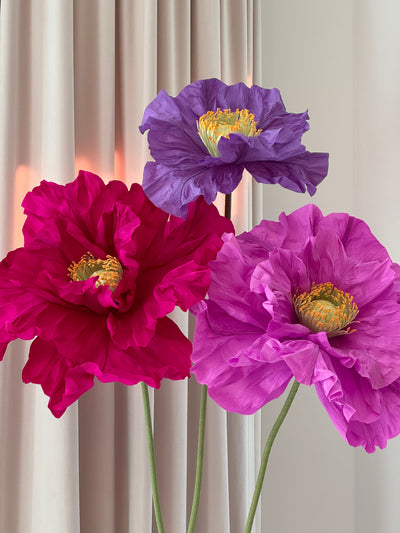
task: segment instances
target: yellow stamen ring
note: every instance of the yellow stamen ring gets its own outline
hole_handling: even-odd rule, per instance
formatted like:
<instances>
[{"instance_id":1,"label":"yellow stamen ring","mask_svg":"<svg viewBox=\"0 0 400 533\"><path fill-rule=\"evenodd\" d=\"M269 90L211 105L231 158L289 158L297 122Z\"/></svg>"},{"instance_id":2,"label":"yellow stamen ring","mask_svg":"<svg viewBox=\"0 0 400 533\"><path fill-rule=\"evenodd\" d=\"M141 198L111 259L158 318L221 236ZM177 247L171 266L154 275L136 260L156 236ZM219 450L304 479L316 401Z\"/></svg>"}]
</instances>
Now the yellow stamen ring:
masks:
<instances>
[{"instance_id":1,"label":"yellow stamen ring","mask_svg":"<svg viewBox=\"0 0 400 533\"><path fill-rule=\"evenodd\" d=\"M96 287L107 285L110 289L113 292L122 278L123 270L121 265L117 258L107 255L105 260L97 259L89 252L82 256L79 262L77 263L73 261L68 270L69 277L74 281L84 281L92 277L99 277L95 284Z\"/></svg>"},{"instance_id":2,"label":"yellow stamen ring","mask_svg":"<svg viewBox=\"0 0 400 533\"><path fill-rule=\"evenodd\" d=\"M222 110L218 108L215 112L209 111L201 116L197 122L198 133L210 154L215 157L220 157L220 153L218 149L218 143L221 137L229 138L229 133L239 133L248 137L256 137L263 131L256 128L257 123L254 119L254 114L245 109L238 109L234 112L229 109Z\"/></svg>"},{"instance_id":3,"label":"yellow stamen ring","mask_svg":"<svg viewBox=\"0 0 400 533\"><path fill-rule=\"evenodd\" d=\"M351 333L355 331L348 326L355 318L359 311L357 306L353 301L353 296L338 289L331 282L314 284L309 292L296 293L293 298L293 302L295 310L300 322L314 332L326 331L329 337Z\"/></svg>"}]
</instances>

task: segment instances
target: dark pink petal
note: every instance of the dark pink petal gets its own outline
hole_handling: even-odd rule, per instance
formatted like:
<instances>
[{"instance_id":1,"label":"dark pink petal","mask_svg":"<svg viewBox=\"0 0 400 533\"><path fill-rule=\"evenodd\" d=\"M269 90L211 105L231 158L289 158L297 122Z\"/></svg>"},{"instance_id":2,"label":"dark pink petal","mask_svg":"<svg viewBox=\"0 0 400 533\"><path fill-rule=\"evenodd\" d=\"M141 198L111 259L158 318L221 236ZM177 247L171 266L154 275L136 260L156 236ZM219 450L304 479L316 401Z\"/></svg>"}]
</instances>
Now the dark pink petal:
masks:
<instances>
[{"instance_id":1,"label":"dark pink petal","mask_svg":"<svg viewBox=\"0 0 400 533\"><path fill-rule=\"evenodd\" d=\"M106 186L99 177L87 172L81 172L74 182L64 186L44 181L25 197L24 204L27 219L24 227L25 247L11 252L0 264L0 358L4 355L8 343L16 338L31 339L36 336L24 374L24 380L39 383L50 398L49 407L57 417L92 385L95 376L101 381L118 381L130 385L142 381L159 388L162 378L182 379L189 375L191 344L174 323L165 316L178 306L184 309L196 304L206 294L210 280L209 261L213 260L222 244L221 235L226 231L233 231L233 225L202 198L187 207L188 219L170 217L146 197L141 186L134 183L129 191L123 183L111 181ZM118 283L113 292L107 284L98 286L99 276L93 271L79 272L79 281L72 280L70 274L73 263L78 263L85 254L92 254L95 259L104 260L109 255L118 260L121 266Z\"/></svg>"},{"instance_id":2,"label":"dark pink petal","mask_svg":"<svg viewBox=\"0 0 400 533\"><path fill-rule=\"evenodd\" d=\"M22 377L25 384L30 382L40 384L45 394L50 397L49 403L49 407L53 414L58 418L65 412L66 408L74 402L89 389L93 386L94 378L93 374L85 370L84 366L74 366L65 358L60 355L53 343L37 338L32 344L30 349L29 358L23 370Z\"/></svg>"},{"instance_id":3,"label":"dark pink petal","mask_svg":"<svg viewBox=\"0 0 400 533\"><path fill-rule=\"evenodd\" d=\"M88 226L88 214L97 197L104 191L105 185L99 177L89 172L81 171L75 181L65 186L50 182L42 181L40 186L34 188L31 192L26 195L22 204L28 216L23 229L27 245L35 238L37 233L44 228L49 221L59 218L69 220L78 227L82 227L82 221L85 221L85 226Z\"/></svg>"},{"instance_id":4,"label":"dark pink petal","mask_svg":"<svg viewBox=\"0 0 400 533\"><path fill-rule=\"evenodd\" d=\"M112 381L119 381L125 384L130 385L143 381L153 387L159 387L162 379L166 378L174 380L184 379L190 375L190 355L192 348L192 344L183 334L173 321L166 317L157 321L157 326L153 336L148 345L142 348L138 346L122 350L115 345L111 345L102 374L98 375L98 379L103 382Z\"/></svg>"},{"instance_id":5,"label":"dark pink petal","mask_svg":"<svg viewBox=\"0 0 400 533\"><path fill-rule=\"evenodd\" d=\"M204 267L202 270L196 265L190 263L186 263L169 272L157 286L154 292L154 299L161 305L170 303L172 308L178 305L185 311L206 295L206 287L208 287L210 282L210 272L208 267Z\"/></svg>"},{"instance_id":6,"label":"dark pink petal","mask_svg":"<svg viewBox=\"0 0 400 533\"><path fill-rule=\"evenodd\" d=\"M165 228L164 234L165 244L159 255L158 262L172 261L176 264L183 264L193 254L193 259L199 264L207 264L210 260L215 258L216 254L222 246L221 235L227 232L234 232L234 228L232 222L226 218L219 215L217 208L213 205L209 206L203 198L199 198L189 206L187 221L184 221L176 217L171 217Z\"/></svg>"}]
</instances>

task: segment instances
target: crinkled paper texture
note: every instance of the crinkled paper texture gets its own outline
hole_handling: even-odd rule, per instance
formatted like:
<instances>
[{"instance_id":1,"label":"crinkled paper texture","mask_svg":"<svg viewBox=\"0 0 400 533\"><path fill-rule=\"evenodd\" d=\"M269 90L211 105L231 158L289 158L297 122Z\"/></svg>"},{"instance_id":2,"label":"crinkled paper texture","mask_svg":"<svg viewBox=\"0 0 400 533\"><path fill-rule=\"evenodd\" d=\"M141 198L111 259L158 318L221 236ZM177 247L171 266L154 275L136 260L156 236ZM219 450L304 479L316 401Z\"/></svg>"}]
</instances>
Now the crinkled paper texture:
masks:
<instances>
[{"instance_id":1,"label":"crinkled paper texture","mask_svg":"<svg viewBox=\"0 0 400 533\"><path fill-rule=\"evenodd\" d=\"M376 446L384 448L388 439L400 433L400 317L399 266L391 261L386 249L380 244L363 221L342 213L336 213L324 217L316 206L308 205L287 216L282 214L278 222L264 221L252 230L239 236L227 235L216 260L211 263L211 282L208 299L192 308L197 315L192 370L199 382L208 384L210 396L228 411L251 414L273 399L281 395L293 377L304 385L314 385L319 398L339 432L352 446L363 446L367 452L373 452ZM312 284L331 282L336 287L352 295L359 309L352 333L329 338L325 332L314 333L299 322L291 300L297 289L301 292L311 290Z\"/></svg>"},{"instance_id":2,"label":"crinkled paper texture","mask_svg":"<svg viewBox=\"0 0 400 533\"><path fill-rule=\"evenodd\" d=\"M190 205L187 220L169 216L147 199L140 185L134 184L129 190L122 182L112 181L106 185L98 176L82 170L75 181L64 186L45 181L26 195L23 204L27 218L23 229L25 246L11 252L0 264L0 341L3 355L8 343L16 338L29 339L36 337L30 349L29 360L23 371L23 381L39 383L50 398L49 406L55 416L60 417L67 407L93 385L94 376L103 382L116 381L130 385L143 381L153 387L159 387L163 378L182 379L190 374L191 343L167 316L177 305L185 311L205 296L210 280L209 260L213 260L222 244L220 236L226 231L232 231L232 224L202 199ZM102 260L108 254L119 259L123 269L122 279L113 294L107 286L95 287L96 278L72 282L68 275L68 267L88 252Z\"/></svg>"},{"instance_id":3,"label":"crinkled paper texture","mask_svg":"<svg viewBox=\"0 0 400 533\"><path fill-rule=\"evenodd\" d=\"M255 85L250 88L242 83L229 86L217 79L204 79L186 86L176 97L170 97L163 89L145 110L140 130L143 134L148 129L148 141L153 161L147 163L144 170L143 187L149 198L166 212L186 218L189 203L202 195L208 203L214 202L218 191L225 194L231 193L239 184L244 169L248 170L256 181L267 184L277 184L296 192L308 192L312 195L328 172L328 153L309 153L301 143L302 135L309 129L307 112L296 114L286 112L278 89L264 89ZM198 134L197 121L201 115L218 109L247 109L254 114L257 127L263 132L256 137L247 137L241 134L230 134L228 138L222 137L218 144L220 157L211 156Z\"/></svg>"}]
</instances>

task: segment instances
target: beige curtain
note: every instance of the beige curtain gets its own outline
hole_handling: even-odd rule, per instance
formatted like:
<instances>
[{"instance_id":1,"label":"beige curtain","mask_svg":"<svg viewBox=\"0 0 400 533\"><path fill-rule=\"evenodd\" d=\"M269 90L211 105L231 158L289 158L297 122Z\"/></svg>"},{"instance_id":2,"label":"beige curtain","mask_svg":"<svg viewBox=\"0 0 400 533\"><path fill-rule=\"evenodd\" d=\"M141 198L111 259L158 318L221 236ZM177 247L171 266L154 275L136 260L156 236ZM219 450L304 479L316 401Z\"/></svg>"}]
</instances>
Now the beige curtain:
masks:
<instances>
[{"instance_id":1,"label":"beige curtain","mask_svg":"<svg viewBox=\"0 0 400 533\"><path fill-rule=\"evenodd\" d=\"M137 131L145 107L162 88L174 95L189 82L200 78L217 77L228 83L241 81L261 84L261 12L259 0L83 0L2 0L0 18L0 154L2 253L21 244L22 211L19 206L23 195L43 178L63 183L73 179L80 168L94 171L106 179L116 177L128 182L141 182L142 170L149 156L146 138ZM112 384L95 386L59 420L55 420L46 407L47 400L38 386L22 385L20 375L28 349L22 342L11 345L0 370L0 531L6 533L145 533L154 530L140 387L126 387ZM243 530L258 461L255 439L257 424L253 418L228 417L224 411L210 402L208 412L204 482L197 531L224 533ZM180 382L166 382L152 396L155 440L160 493L166 531L177 533L186 531L186 503L191 504L196 458L199 387L193 379ZM232 199L238 231L249 228L261 218L262 196L248 177ZM188 316L178 312L174 316L184 331L188 331Z\"/></svg>"}]
</instances>

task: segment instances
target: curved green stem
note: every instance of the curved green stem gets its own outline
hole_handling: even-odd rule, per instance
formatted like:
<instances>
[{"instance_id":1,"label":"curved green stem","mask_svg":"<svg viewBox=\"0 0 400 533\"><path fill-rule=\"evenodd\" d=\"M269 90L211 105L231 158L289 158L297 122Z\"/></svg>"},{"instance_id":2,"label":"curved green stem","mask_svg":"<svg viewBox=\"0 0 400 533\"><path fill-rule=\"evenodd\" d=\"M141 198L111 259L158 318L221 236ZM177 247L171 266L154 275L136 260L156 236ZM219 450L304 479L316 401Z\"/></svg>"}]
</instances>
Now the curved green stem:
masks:
<instances>
[{"instance_id":1,"label":"curved green stem","mask_svg":"<svg viewBox=\"0 0 400 533\"><path fill-rule=\"evenodd\" d=\"M192 506L190 518L187 533L193 533L196 521L199 504L202 479L204 444L206 412L208 389L207 385L202 385L201 391L200 408L199 420L198 443L197 454L196 475Z\"/></svg>"},{"instance_id":2,"label":"curved green stem","mask_svg":"<svg viewBox=\"0 0 400 533\"><path fill-rule=\"evenodd\" d=\"M293 401L300 384L296 381L294 381L288 396L271 430L266 442L257 479L255 488L248 516L244 533L251 533L251 531L264 479L269 457L274 440L286 416Z\"/></svg>"},{"instance_id":3,"label":"curved green stem","mask_svg":"<svg viewBox=\"0 0 400 533\"><path fill-rule=\"evenodd\" d=\"M143 382L141 382L144 410L147 442L149 457L152 491L154 511L157 525L158 533L164 533L164 529L161 512L157 482L155 462L154 444L149 397L147 385Z\"/></svg>"}]
</instances>

